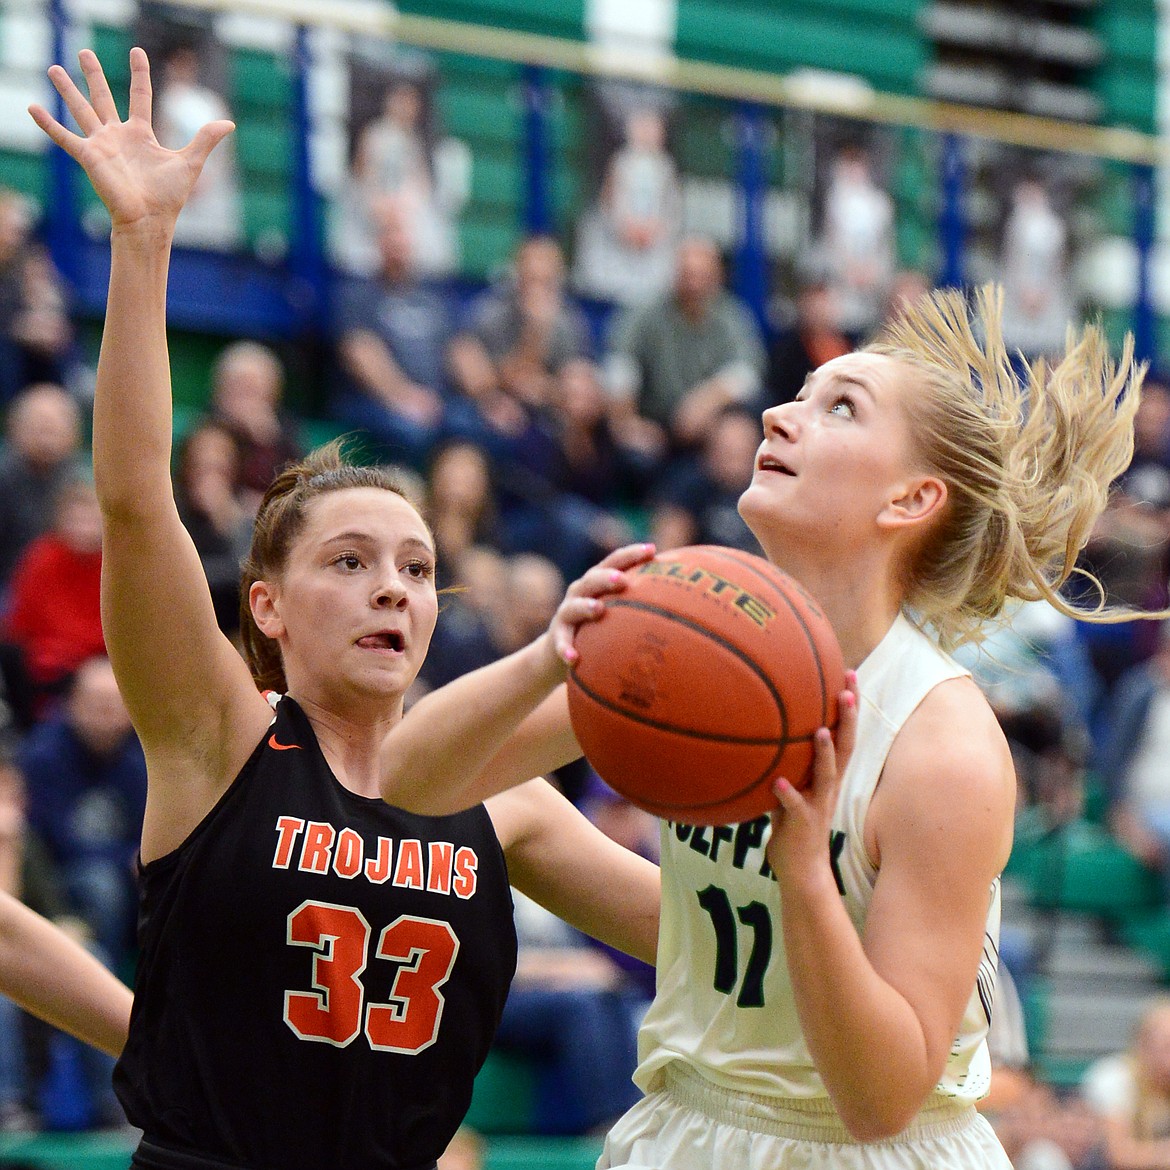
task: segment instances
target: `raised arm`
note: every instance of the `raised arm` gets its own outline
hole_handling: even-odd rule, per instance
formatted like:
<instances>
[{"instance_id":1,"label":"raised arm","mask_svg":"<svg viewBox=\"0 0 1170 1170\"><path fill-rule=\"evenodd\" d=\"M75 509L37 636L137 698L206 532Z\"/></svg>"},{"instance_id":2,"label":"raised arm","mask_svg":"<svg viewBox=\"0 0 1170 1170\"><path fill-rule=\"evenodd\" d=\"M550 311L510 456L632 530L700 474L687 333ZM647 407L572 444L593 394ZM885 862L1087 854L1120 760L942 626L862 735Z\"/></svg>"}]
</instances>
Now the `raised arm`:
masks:
<instances>
[{"instance_id":1,"label":"raised arm","mask_svg":"<svg viewBox=\"0 0 1170 1170\"><path fill-rule=\"evenodd\" d=\"M570 585L548 631L520 651L458 678L419 700L384 740L381 760L383 797L391 804L425 814L443 814L472 806L501 791L558 768L581 754L571 729L563 684L568 664L575 660L574 633L580 624L602 617L605 597L625 588L625 572L653 556L653 547L639 543L616 550Z\"/></svg>"},{"instance_id":2,"label":"raised arm","mask_svg":"<svg viewBox=\"0 0 1170 1170\"><path fill-rule=\"evenodd\" d=\"M270 715L242 660L219 631L198 555L179 519L170 483L171 401L166 326L167 274L175 222L211 151L233 128L229 121L210 122L183 151L161 148L151 128L152 91L146 54L132 49L129 116L122 122L97 56L86 49L78 57L90 92L88 101L60 65L48 71L82 134L71 133L38 105L29 112L45 133L81 165L111 215L111 274L94 404L93 451L95 480L103 516L102 616L107 647L132 718L147 755L152 780L142 840L146 861L176 846L212 806L258 739Z\"/></svg>"},{"instance_id":3,"label":"raised arm","mask_svg":"<svg viewBox=\"0 0 1170 1170\"><path fill-rule=\"evenodd\" d=\"M112 1055L119 1055L125 1042L132 1000L131 991L69 935L6 893L0 892L0 992L37 1017Z\"/></svg>"},{"instance_id":4,"label":"raised arm","mask_svg":"<svg viewBox=\"0 0 1170 1170\"><path fill-rule=\"evenodd\" d=\"M816 780L808 795L784 789L768 854L780 885L786 954L802 1030L818 1070L846 1126L858 1140L881 1140L900 1132L915 1116L940 1078L974 988L983 950L992 887L1009 853L1015 793L1010 753L990 710L969 680L952 680L931 692L903 727L895 741L867 817L864 847L880 869L863 934L860 938L845 909L824 846L837 789L831 743L819 742Z\"/></svg>"}]
</instances>

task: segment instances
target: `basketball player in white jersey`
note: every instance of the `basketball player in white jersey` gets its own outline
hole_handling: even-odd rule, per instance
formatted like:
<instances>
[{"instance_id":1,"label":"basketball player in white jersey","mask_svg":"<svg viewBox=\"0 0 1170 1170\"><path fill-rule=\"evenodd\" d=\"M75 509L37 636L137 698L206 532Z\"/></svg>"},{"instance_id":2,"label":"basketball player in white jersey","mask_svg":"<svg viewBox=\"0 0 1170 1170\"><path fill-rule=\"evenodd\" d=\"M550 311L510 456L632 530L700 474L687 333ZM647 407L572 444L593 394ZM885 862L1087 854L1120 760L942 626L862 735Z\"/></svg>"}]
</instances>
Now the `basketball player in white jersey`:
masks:
<instances>
[{"instance_id":1,"label":"basketball player in white jersey","mask_svg":"<svg viewBox=\"0 0 1170 1170\"><path fill-rule=\"evenodd\" d=\"M1109 483L1129 462L1140 381L1130 342L1116 367L1099 330L1085 329L1055 366L1036 365L1019 382L1002 342L999 293L983 291L973 327L961 295L939 292L918 303L867 349L835 359L814 371L796 400L764 412L764 441L739 508L771 560L807 585L830 617L851 673L836 741L819 731L814 781L804 792L779 779L772 818L714 829L664 823L657 995L642 1028L636 1080L647 1095L611 1130L599 1166L667 1170L778 1170L785 1167L1004 1170L1011 1164L974 1104L988 1089L987 1034L994 998L1000 874L1011 847L1015 781L1009 750L990 708L968 675L943 650L975 636L1013 598L1042 598L1071 613L1059 591L1105 502ZM573 584L546 638L423 699L387 740L384 764L397 796L424 811L443 811L550 769L576 754L562 680L576 626L604 613L604 599L651 550L621 549ZM1133 614L1098 611L1089 620L1120 620ZM449 777L468 777L464 791L452 792Z\"/></svg>"}]
</instances>

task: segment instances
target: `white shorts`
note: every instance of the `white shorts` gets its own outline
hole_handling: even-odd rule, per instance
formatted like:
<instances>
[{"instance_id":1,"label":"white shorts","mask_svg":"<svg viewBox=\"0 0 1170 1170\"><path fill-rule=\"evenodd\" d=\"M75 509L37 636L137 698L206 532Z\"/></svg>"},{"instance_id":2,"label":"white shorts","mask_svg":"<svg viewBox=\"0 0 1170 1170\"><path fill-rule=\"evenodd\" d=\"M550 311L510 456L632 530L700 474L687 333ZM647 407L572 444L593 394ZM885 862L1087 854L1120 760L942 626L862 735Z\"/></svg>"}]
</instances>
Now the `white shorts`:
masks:
<instances>
[{"instance_id":1,"label":"white shorts","mask_svg":"<svg viewBox=\"0 0 1170 1170\"><path fill-rule=\"evenodd\" d=\"M970 1106L950 1102L928 1107L896 1139L862 1144L851 1139L828 1101L777 1101L769 1097L731 1092L713 1084L683 1064L671 1064L666 1071L666 1087L645 1097L618 1121L608 1135L596 1170L909 1170L1011 1170L1011 1164L988 1122Z\"/></svg>"}]
</instances>

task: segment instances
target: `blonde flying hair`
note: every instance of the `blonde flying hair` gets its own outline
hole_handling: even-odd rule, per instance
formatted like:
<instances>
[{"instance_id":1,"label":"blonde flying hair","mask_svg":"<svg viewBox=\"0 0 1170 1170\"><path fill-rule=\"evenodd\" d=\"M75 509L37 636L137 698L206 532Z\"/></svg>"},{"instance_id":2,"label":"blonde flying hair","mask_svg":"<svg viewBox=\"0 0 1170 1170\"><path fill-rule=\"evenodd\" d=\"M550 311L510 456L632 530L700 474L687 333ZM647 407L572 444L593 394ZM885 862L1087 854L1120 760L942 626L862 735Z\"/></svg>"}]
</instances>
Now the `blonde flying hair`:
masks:
<instances>
[{"instance_id":1,"label":"blonde flying hair","mask_svg":"<svg viewBox=\"0 0 1170 1170\"><path fill-rule=\"evenodd\" d=\"M343 439L336 439L283 469L270 484L258 508L250 550L241 567L240 600L240 633L243 652L258 688L282 693L288 689L279 644L259 631L252 614L249 597L251 585L260 580L271 580L283 571L291 547L304 526L308 505L315 499L330 492L357 487L372 487L393 492L415 505L389 468L357 465L345 461Z\"/></svg>"},{"instance_id":2,"label":"blonde flying hair","mask_svg":"<svg viewBox=\"0 0 1170 1170\"><path fill-rule=\"evenodd\" d=\"M1108 605L1100 584L1075 564L1107 502L1110 484L1129 464L1133 450L1133 423L1146 366L1134 362L1132 335L1126 335L1119 362L1114 362L1099 324L1068 331L1064 356L1056 362L1013 360L1002 339L1003 290L990 284L976 291L973 314L964 295L954 290L937 291L909 305L865 350L889 356L914 368L925 384L910 407L910 424L928 469L948 484L948 499L942 520L920 550L908 574L907 605L947 648L982 639L988 620L1000 617L1008 599L1045 600L1065 615L1091 622L1117 622L1148 614ZM1099 594L1097 605L1081 609L1060 592L1074 572L1089 579Z\"/></svg>"}]
</instances>

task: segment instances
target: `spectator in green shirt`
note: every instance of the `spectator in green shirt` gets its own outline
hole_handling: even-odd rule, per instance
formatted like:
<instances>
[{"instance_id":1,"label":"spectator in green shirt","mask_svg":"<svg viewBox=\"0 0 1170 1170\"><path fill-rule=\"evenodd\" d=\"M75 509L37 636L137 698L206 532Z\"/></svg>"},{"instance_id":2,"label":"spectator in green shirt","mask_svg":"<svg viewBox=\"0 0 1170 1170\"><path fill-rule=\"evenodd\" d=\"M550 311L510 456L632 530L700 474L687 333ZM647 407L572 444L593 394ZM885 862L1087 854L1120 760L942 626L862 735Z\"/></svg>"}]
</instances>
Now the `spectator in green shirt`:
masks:
<instances>
[{"instance_id":1,"label":"spectator in green shirt","mask_svg":"<svg viewBox=\"0 0 1170 1170\"><path fill-rule=\"evenodd\" d=\"M725 288L722 261L714 242L692 237L680 245L674 285L665 296L626 311L616 322L605 363L607 388L617 405L662 427L676 448L694 447L722 409L734 403L754 411L761 407L760 394L766 357L759 331L745 303Z\"/></svg>"}]
</instances>

